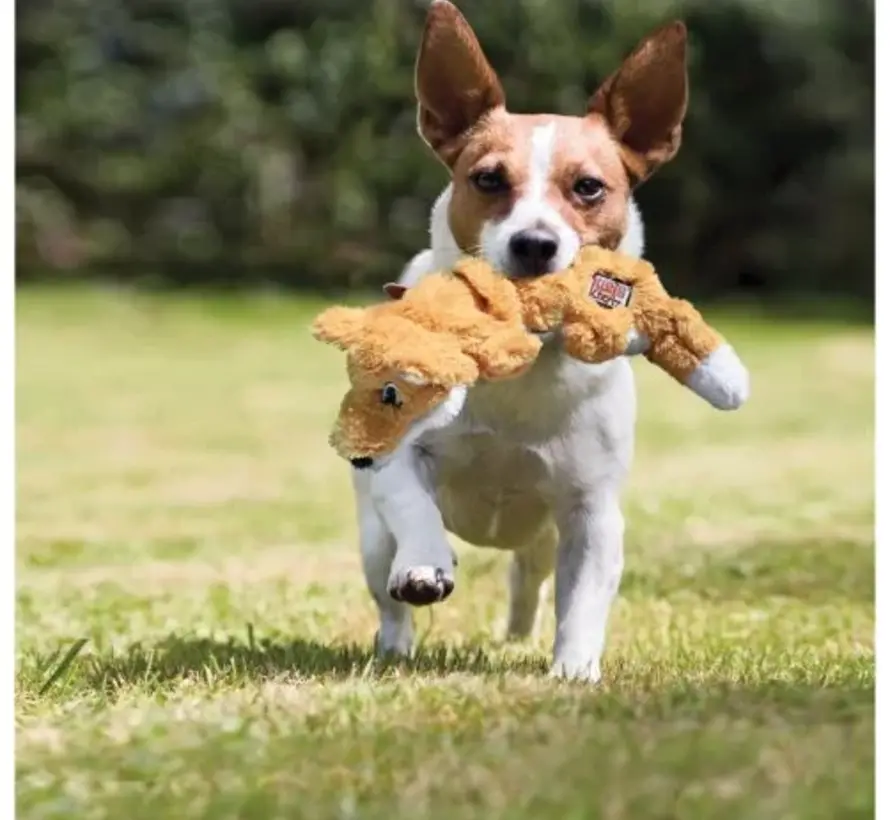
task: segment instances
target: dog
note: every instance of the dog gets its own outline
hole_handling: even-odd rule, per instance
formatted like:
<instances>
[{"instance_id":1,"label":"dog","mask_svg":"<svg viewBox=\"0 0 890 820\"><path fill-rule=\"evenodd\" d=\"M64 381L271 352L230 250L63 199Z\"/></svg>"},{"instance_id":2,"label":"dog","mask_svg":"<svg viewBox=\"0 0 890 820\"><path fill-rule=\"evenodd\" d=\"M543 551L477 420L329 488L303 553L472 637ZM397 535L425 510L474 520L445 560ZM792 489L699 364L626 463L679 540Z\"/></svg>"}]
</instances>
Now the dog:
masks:
<instances>
[{"instance_id":1,"label":"dog","mask_svg":"<svg viewBox=\"0 0 890 820\"><path fill-rule=\"evenodd\" d=\"M381 618L375 642L379 653L409 655L413 646L412 606L443 599L454 586L454 558L445 530L472 544L512 550L506 639L522 639L535 632L545 583L555 570L555 633L550 674L560 678L599 681L609 613L623 573L623 518L619 499L633 456L636 407L635 385L629 362L624 356L600 365L583 364L563 354L558 334L548 337L533 368L511 381L478 384L469 391L455 419L413 433L410 444L381 466L366 458L352 472L364 573ZM632 191L678 151L687 104L686 28L674 22L647 36L593 94L582 116L522 115L507 112L502 87L468 22L451 2L435 0L429 8L415 68L419 133L452 177L431 211L431 245L408 263L398 284L404 288L468 255L480 256L510 277L535 277L567 267L583 245L595 244L640 257L643 250L643 225Z\"/></svg>"}]
</instances>

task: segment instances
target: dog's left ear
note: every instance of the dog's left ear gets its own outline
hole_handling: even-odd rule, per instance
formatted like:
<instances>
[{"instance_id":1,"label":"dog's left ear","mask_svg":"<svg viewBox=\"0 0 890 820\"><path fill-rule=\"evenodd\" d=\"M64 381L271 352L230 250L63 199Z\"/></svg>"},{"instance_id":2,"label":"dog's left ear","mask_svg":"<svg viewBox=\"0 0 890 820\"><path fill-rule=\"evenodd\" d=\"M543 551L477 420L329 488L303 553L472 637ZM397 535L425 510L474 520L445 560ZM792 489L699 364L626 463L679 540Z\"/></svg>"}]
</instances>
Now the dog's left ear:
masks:
<instances>
[{"instance_id":1,"label":"dog's left ear","mask_svg":"<svg viewBox=\"0 0 890 820\"><path fill-rule=\"evenodd\" d=\"M682 135L682 123L686 113L688 98L688 84L686 60L687 32L685 25L678 21L660 28L641 41L616 72L609 77L592 96L588 105L588 114L602 116L622 147L623 160L634 185L642 182L660 166L673 158L679 149Z\"/></svg>"}]
</instances>

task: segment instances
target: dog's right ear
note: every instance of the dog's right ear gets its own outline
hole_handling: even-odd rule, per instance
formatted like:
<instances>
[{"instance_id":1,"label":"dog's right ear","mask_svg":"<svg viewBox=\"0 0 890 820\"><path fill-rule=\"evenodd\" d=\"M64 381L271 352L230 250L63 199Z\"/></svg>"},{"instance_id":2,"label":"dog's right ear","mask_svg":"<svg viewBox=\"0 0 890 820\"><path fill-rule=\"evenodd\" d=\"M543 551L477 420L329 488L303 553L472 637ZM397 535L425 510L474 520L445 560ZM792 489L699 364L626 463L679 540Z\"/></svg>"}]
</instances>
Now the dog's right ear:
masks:
<instances>
[{"instance_id":1,"label":"dog's right ear","mask_svg":"<svg viewBox=\"0 0 890 820\"><path fill-rule=\"evenodd\" d=\"M461 146L460 137L489 111L504 104L504 93L496 74L489 64L470 25L454 5L446 0L434 0L429 8L416 63L415 88L418 104L418 129L422 137L448 166L452 163Z\"/></svg>"},{"instance_id":2,"label":"dog's right ear","mask_svg":"<svg viewBox=\"0 0 890 820\"><path fill-rule=\"evenodd\" d=\"M660 166L674 157L680 146L688 99L687 56L687 31L683 22L677 21L660 28L641 41L616 72L611 75L592 96L588 104L589 113L603 117L622 148L623 160L633 183L638 184L647 178Z\"/></svg>"}]
</instances>

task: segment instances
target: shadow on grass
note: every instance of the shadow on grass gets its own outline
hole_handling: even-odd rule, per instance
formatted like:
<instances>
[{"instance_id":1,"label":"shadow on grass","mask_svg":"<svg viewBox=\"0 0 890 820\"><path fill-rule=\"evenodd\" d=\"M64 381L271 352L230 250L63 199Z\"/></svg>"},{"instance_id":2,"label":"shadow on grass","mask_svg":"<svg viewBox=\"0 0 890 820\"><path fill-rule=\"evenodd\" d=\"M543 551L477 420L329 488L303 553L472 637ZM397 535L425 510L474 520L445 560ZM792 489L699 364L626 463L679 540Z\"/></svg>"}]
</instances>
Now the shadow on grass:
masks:
<instances>
[{"instance_id":1,"label":"shadow on grass","mask_svg":"<svg viewBox=\"0 0 890 820\"><path fill-rule=\"evenodd\" d=\"M255 681L289 675L311 679L380 678L402 673L441 675L460 673L476 675L537 674L547 670L544 658L522 657L511 660L493 656L486 648L479 646L455 647L441 643L420 646L411 660L376 658L373 648L366 644L328 644L302 639L284 641L267 639L242 643L233 638L224 641L207 638L194 638L171 635L155 644L135 644L122 653L87 660L87 682L90 688L112 692L120 688L135 685L154 687L173 681L196 677L211 684L215 681L235 683L249 679Z\"/></svg>"},{"instance_id":2,"label":"shadow on grass","mask_svg":"<svg viewBox=\"0 0 890 820\"><path fill-rule=\"evenodd\" d=\"M496 647L473 646L455 647L440 643L421 647L410 661L378 661L371 646L351 644L324 644L310 640L220 640L171 634L155 644L134 644L122 653L80 658L49 673L55 684L41 686L37 674L27 674L18 682L40 700L45 693L64 699L90 691L113 699L127 691L160 692L187 680L195 680L208 689L229 689L273 679L331 681L355 679L394 680L404 676L446 676L457 673L492 680L496 691L509 676L526 675L546 681L547 659L544 655L504 657ZM513 709L533 714L541 710L573 720L584 714L607 720L699 721L716 717L790 723L874 721L874 657L851 658L829 672L797 666L766 674L753 662L750 669L692 662L679 668L662 660L644 668L624 662L606 663L603 680L597 687L582 683L520 687L521 696L511 701Z\"/></svg>"}]
</instances>

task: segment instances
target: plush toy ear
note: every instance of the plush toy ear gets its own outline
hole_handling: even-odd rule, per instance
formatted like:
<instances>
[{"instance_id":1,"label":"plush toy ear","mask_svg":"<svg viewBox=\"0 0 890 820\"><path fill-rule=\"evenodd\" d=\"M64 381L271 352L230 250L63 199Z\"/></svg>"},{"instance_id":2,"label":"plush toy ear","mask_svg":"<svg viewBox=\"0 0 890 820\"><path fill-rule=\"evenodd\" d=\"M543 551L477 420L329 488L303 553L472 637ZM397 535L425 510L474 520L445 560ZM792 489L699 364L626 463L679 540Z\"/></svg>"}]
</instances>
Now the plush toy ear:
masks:
<instances>
[{"instance_id":1,"label":"plush toy ear","mask_svg":"<svg viewBox=\"0 0 890 820\"><path fill-rule=\"evenodd\" d=\"M479 369L474 360L462 352L457 341L429 334L429 339L418 343L418 346L402 349L394 357L394 365L403 379L413 384L449 387L473 384L479 377Z\"/></svg>"},{"instance_id":2,"label":"plush toy ear","mask_svg":"<svg viewBox=\"0 0 890 820\"><path fill-rule=\"evenodd\" d=\"M383 288L384 294L393 300L400 300L408 290L408 287L394 282L384 284Z\"/></svg>"},{"instance_id":3,"label":"plush toy ear","mask_svg":"<svg viewBox=\"0 0 890 820\"><path fill-rule=\"evenodd\" d=\"M367 355L367 364L375 368L384 367L396 370L407 382L448 387L473 384L480 375L475 361L463 352L459 341L456 337L443 333L434 333L402 317L389 316L378 329L365 333L367 345L352 350L353 355Z\"/></svg>"},{"instance_id":4,"label":"plush toy ear","mask_svg":"<svg viewBox=\"0 0 890 820\"><path fill-rule=\"evenodd\" d=\"M312 325L312 334L316 339L336 346L342 350L348 350L359 341L364 332L366 325L366 313L364 309L339 306L335 306L327 309L317 316Z\"/></svg>"}]
</instances>

